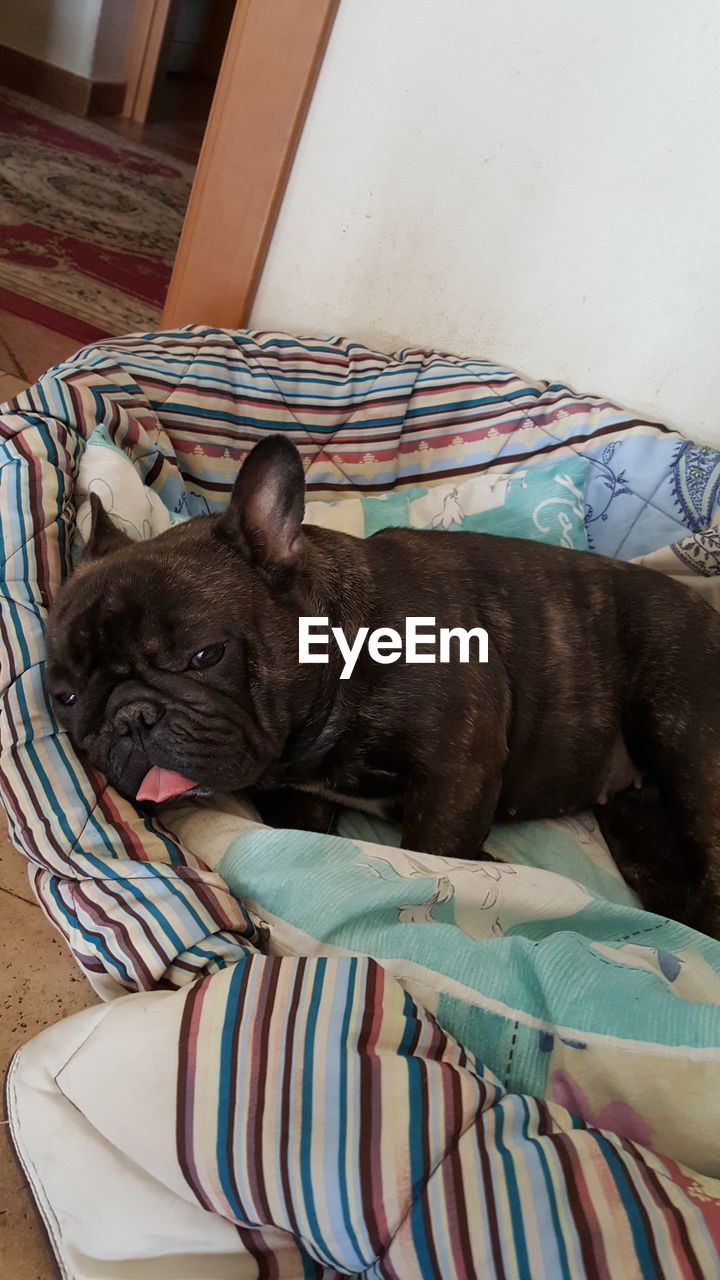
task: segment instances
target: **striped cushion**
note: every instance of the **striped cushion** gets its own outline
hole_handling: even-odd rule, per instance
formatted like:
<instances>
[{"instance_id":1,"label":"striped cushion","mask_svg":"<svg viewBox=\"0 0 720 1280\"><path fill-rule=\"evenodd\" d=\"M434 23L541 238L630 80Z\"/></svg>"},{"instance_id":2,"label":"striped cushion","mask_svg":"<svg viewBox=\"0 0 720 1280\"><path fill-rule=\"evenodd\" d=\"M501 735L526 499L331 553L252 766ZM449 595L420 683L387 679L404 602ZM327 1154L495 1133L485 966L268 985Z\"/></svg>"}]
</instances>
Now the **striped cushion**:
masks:
<instances>
[{"instance_id":1,"label":"striped cushion","mask_svg":"<svg viewBox=\"0 0 720 1280\"><path fill-rule=\"evenodd\" d=\"M121 1275L165 1280L181 1254L183 1276L222 1280L228 1277L364 1277L368 1280L675 1280L717 1276L719 1183L573 1118L563 1107L509 1092L408 997L399 983L371 959L289 959L252 954L228 969L177 991L144 993L85 1011L48 1030L19 1052L7 1086L11 1131L67 1274L89 1280ZM56 1132L63 1132L63 1167L58 1169Z\"/></svg>"}]
</instances>

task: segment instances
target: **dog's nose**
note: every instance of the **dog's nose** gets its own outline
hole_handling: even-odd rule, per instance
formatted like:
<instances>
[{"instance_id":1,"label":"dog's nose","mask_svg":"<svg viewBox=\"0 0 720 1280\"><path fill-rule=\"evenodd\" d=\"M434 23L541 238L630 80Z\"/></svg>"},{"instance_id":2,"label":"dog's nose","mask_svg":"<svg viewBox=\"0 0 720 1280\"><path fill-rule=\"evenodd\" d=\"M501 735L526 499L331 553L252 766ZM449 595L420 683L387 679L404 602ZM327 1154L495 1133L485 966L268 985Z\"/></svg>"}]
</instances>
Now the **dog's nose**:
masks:
<instances>
[{"instance_id":1,"label":"dog's nose","mask_svg":"<svg viewBox=\"0 0 720 1280\"><path fill-rule=\"evenodd\" d=\"M149 728L155 725L160 719L163 713L162 708L156 703L147 699L137 699L122 705L117 711L114 718L114 723L117 730L121 735L129 735L136 729Z\"/></svg>"}]
</instances>

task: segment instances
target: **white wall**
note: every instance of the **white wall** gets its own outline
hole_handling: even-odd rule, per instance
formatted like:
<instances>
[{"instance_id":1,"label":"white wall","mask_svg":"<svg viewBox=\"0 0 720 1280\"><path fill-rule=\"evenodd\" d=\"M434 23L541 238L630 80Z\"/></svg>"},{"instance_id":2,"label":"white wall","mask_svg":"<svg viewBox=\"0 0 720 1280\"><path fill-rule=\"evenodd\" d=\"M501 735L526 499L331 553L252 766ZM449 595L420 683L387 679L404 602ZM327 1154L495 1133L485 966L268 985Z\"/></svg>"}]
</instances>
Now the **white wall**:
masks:
<instances>
[{"instance_id":1,"label":"white wall","mask_svg":"<svg viewBox=\"0 0 720 1280\"><path fill-rule=\"evenodd\" d=\"M506 361L526 372L598 391L720 444L720 4L713 0L437 0L343 0L317 87L252 316L252 324L314 334L344 333L386 349L416 343Z\"/></svg>"},{"instance_id":2,"label":"white wall","mask_svg":"<svg viewBox=\"0 0 720 1280\"><path fill-rule=\"evenodd\" d=\"M100 80L123 81L125 74L125 63L131 20L136 0L4 0L0 0L0 43L81 76Z\"/></svg>"},{"instance_id":3,"label":"white wall","mask_svg":"<svg viewBox=\"0 0 720 1280\"><path fill-rule=\"evenodd\" d=\"M0 42L76 74L89 77L91 73L99 18L103 0L17 0L16 3L3 4L0 10Z\"/></svg>"},{"instance_id":4,"label":"white wall","mask_svg":"<svg viewBox=\"0 0 720 1280\"><path fill-rule=\"evenodd\" d=\"M126 80L127 58L132 21L136 0L103 0L98 25L91 74L91 78L98 81L119 82Z\"/></svg>"}]
</instances>

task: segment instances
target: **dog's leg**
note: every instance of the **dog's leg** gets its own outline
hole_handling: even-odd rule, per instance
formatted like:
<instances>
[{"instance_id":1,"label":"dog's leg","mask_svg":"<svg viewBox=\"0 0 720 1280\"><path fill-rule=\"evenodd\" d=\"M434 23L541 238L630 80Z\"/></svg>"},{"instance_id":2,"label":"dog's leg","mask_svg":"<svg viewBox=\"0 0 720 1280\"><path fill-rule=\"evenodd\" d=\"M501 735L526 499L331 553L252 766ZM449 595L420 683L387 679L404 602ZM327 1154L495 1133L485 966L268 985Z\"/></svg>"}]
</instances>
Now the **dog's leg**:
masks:
<instances>
[{"instance_id":1,"label":"dog's leg","mask_svg":"<svg viewBox=\"0 0 720 1280\"><path fill-rule=\"evenodd\" d=\"M674 913L676 918L698 930L720 940L720 775L715 760L695 755L689 749L674 771L669 771L661 780L660 786L674 827L687 889L683 914Z\"/></svg>"},{"instance_id":2,"label":"dog's leg","mask_svg":"<svg viewBox=\"0 0 720 1280\"><path fill-rule=\"evenodd\" d=\"M612 797L607 804L595 806L594 813L611 853L626 881L637 893L646 910L677 920L711 936L720 938L720 881L717 848L708 839L704 822L712 807L703 802L700 810L694 809L689 790L679 795L667 783L661 788L647 781L640 791L631 788ZM705 797L704 785L700 782L697 795Z\"/></svg>"},{"instance_id":3,"label":"dog's leg","mask_svg":"<svg viewBox=\"0 0 720 1280\"><path fill-rule=\"evenodd\" d=\"M252 793L252 799L259 811L264 822L277 828L312 831L326 834L332 832L335 828L340 807L332 801L320 795L292 788L279 788L267 791L257 790Z\"/></svg>"},{"instance_id":4,"label":"dog's leg","mask_svg":"<svg viewBox=\"0 0 720 1280\"><path fill-rule=\"evenodd\" d=\"M633 787L614 795L604 804L595 806L594 813L603 836L618 867L627 883L639 895L642 905L650 912L676 919L683 917L687 909L688 883L674 826L655 784L646 782L641 791Z\"/></svg>"},{"instance_id":5,"label":"dog's leg","mask_svg":"<svg viewBox=\"0 0 720 1280\"><path fill-rule=\"evenodd\" d=\"M499 699L480 710L476 706L467 709L465 717L458 720L455 710L449 727L440 721L435 724L436 740L421 739L417 741L404 789L402 847L448 857L471 860L495 860L484 848L498 805L507 753L507 710ZM462 752L447 748L453 742L462 744Z\"/></svg>"},{"instance_id":6,"label":"dog's leg","mask_svg":"<svg viewBox=\"0 0 720 1280\"><path fill-rule=\"evenodd\" d=\"M666 682L657 681L652 701L649 697L634 718L632 731L636 744L630 743L631 756L646 763L649 776L657 785L674 846L678 879L677 904L667 914L713 937L720 938L720 684L717 678L720 656L712 633L704 649L702 643L696 644L696 661L689 666L682 683L674 676ZM661 857L666 863L666 874L672 860L667 832L660 843ZM649 855L653 854L656 840L644 841Z\"/></svg>"},{"instance_id":7,"label":"dog's leg","mask_svg":"<svg viewBox=\"0 0 720 1280\"><path fill-rule=\"evenodd\" d=\"M490 831L500 792L501 772L499 766L496 771L486 768L478 778L478 773L449 776L443 773L414 775L405 791L402 847L448 857L477 860L494 860L482 847Z\"/></svg>"}]
</instances>

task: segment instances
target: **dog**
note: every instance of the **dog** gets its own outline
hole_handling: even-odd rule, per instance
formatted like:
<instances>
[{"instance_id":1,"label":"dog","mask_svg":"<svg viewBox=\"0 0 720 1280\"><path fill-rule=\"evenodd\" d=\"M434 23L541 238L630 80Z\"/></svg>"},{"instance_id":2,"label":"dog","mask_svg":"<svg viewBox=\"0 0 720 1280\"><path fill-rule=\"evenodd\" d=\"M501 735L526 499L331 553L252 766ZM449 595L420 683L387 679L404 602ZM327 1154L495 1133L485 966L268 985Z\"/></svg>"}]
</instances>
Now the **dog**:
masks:
<instances>
[{"instance_id":1,"label":"dog","mask_svg":"<svg viewBox=\"0 0 720 1280\"><path fill-rule=\"evenodd\" d=\"M219 515L197 517L146 542L132 542L116 528L93 497L91 533L80 565L59 591L48 619L46 680L53 707L75 746L125 796L152 804L188 796L248 789L274 824L330 831L339 802L375 806L401 821L403 847L458 858L481 858L492 821L554 818L594 807L621 870L647 907L718 937L720 927L720 617L694 593L659 573L588 553L480 533L385 529L364 540L303 523L305 486L300 454L286 438L273 435L255 445L238 474L229 506ZM487 636L487 661L464 661L455 647L446 663L375 661L368 648L360 652L350 677L343 679L344 656L331 645L325 661L298 661L299 618L322 618L352 640L363 627L401 630L408 618L438 618L446 628L480 628Z\"/></svg>"}]
</instances>

